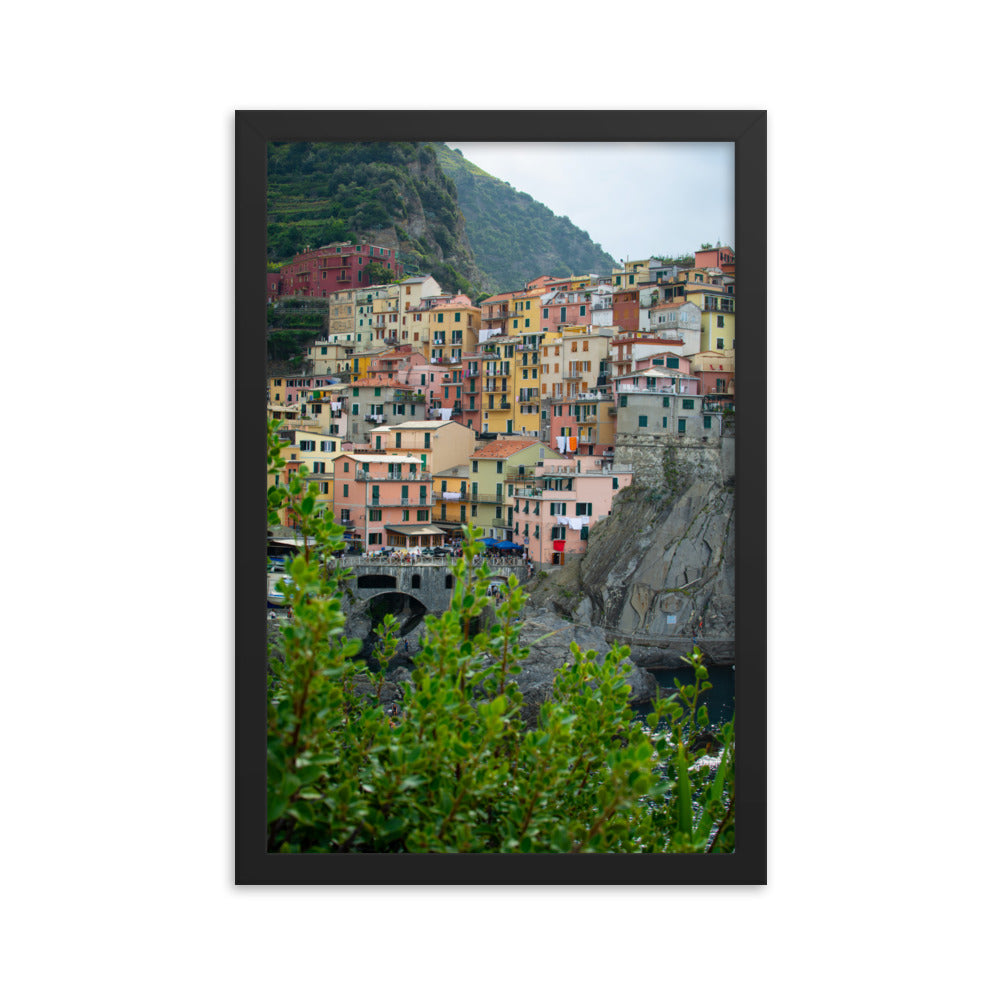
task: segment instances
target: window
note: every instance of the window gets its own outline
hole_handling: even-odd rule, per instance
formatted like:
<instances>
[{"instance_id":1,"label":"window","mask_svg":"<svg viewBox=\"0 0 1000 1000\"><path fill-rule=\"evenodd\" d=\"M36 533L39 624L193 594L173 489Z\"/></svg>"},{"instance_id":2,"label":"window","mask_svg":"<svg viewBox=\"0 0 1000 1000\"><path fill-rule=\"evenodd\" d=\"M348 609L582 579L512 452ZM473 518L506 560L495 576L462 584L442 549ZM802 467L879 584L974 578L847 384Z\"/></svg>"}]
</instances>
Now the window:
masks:
<instances>
[{"instance_id":1,"label":"window","mask_svg":"<svg viewBox=\"0 0 1000 1000\"><path fill-rule=\"evenodd\" d=\"M589 516L592 515L592 503L577 503L575 509L576 516L585 515Z\"/></svg>"},{"instance_id":2,"label":"window","mask_svg":"<svg viewBox=\"0 0 1000 1000\"><path fill-rule=\"evenodd\" d=\"M711 430L712 420L711 416L703 416L703 426L705 430Z\"/></svg>"},{"instance_id":3,"label":"window","mask_svg":"<svg viewBox=\"0 0 1000 1000\"><path fill-rule=\"evenodd\" d=\"M429 432L424 434L424 448L429 449L431 446L430 440L431 436Z\"/></svg>"},{"instance_id":4,"label":"window","mask_svg":"<svg viewBox=\"0 0 1000 1000\"><path fill-rule=\"evenodd\" d=\"M716 338L717 349L721 350L724 349L724 338Z\"/></svg>"},{"instance_id":5,"label":"window","mask_svg":"<svg viewBox=\"0 0 1000 1000\"><path fill-rule=\"evenodd\" d=\"M543 308L543 318L548 320L549 316L549 309L547 308Z\"/></svg>"},{"instance_id":6,"label":"window","mask_svg":"<svg viewBox=\"0 0 1000 1000\"><path fill-rule=\"evenodd\" d=\"M423 521L424 522L429 521L430 517L430 511L423 509L417 509L417 522Z\"/></svg>"},{"instance_id":7,"label":"window","mask_svg":"<svg viewBox=\"0 0 1000 1000\"><path fill-rule=\"evenodd\" d=\"M721 313L717 317L717 327L722 328L724 327L724 317Z\"/></svg>"},{"instance_id":8,"label":"window","mask_svg":"<svg viewBox=\"0 0 1000 1000\"><path fill-rule=\"evenodd\" d=\"M382 518L382 511L378 509L373 509L369 511L369 522L381 522Z\"/></svg>"},{"instance_id":9,"label":"window","mask_svg":"<svg viewBox=\"0 0 1000 1000\"><path fill-rule=\"evenodd\" d=\"M668 428L669 417L665 415L662 419L662 424L663 428Z\"/></svg>"},{"instance_id":10,"label":"window","mask_svg":"<svg viewBox=\"0 0 1000 1000\"><path fill-rule=\"evenodd\" d=\"M682 402L682 408L685 410L694 410L694 399L683 399Z\"/></svg>"},{"instance_id":11,"label":"window","mask_svg":"<svg viewBox=\"0 0 1000 1000\"><path fill-rule=\"evenodd\" d=\"M619 481L617 477L612 477L612 486L613 490L617 490L619 487Z\"/></svg>"},{"instance_id":12,"label":"window","mask_svg":"<svg viewBox=\"0 0 1000 1000\"><path fill-rule=\"evenodd\" d=\"M686 430L686 419L682 418L678 418L678 423L677 434L685 434Z\"/></svg>"},{"instance_id":13,"label":"window","mask_svg":"<svg viewBox=\"0 0 1000 1000\"><path fill-rule=\"evenodd\" d=\"M566 502L552 502L550 505L550 516L566 516Z\"/></svg>"},{"instance_id":14,"label":"window","mask_svg":"<svg viewBox=\"0 0 1000 1000\"><path fill-rule=\"evenodd\" d=\"M619 405L623 408L627 406L628 401L628 397L626 395L622 395L619 399Z\"/></svg>"},{"instance_id":15,"label":"window","mask_svg":"<svg viewBox=\"0 0 1000 1000\"><path fill-rule=\"evenodd\" d=\"M352 396L354 397L358 397L360 389L356 387L352 389ZM357 362L355 362L355 370L357 370Z\"/></svg>"},{"instance_id":16,"label":"window","mask_svg":"<svg viewBox=\"0 0 1000 1000\"><path fill-rule=\"evenodd\" d=\"M349 472L349 463L345 462L343 467L343 471L346 473Z\"/></svg>"},{"instance_id":17,"label":"window","mask_svg":"<svg viewBox=\"0 0 1000 1000\"><path fill-rule=\"evenodd\" d=\"M349 487L347 483L343 484L343 498L347 498L349 494Z\"/></svg>"},{"instance_id":18,"label":"window","mask_svg":"<svg viewBox=\"0 0 1000 1000\"><path fill-rule=\"evenodd\" d=\"M665 395L662 399L662 404L664 408L669 408L670 404L670 397Z\"/></svg>"},{"instance_id":19,"label":"window","mask_svg":"<svg viewBox=\"0 0 1000 1000\"><path fill-rule=\"evenodd\" d=\"M675 357L668 357L666 360L666 367L675 369L679 368L679 358Z\"/></svg>"},{"instance_id":20,"label":"window","mask_svg":"<svg viewBox=\"0 0 1000 1000\"><path fill-rule=\"evenodd\" d=\"M353 404L352 405L352 415L358 415L359 413L359 404L355 403Z\"/></svg>"},{"instance_id":21,"label":"window","mask_svg":"<svg viewBox=\"0 0 1000 1000\"><path fill-rule=\"evenodd\" d=\"M648 420L646 415L640 415L638 418L638 427L648 427Z\"/></svg>"},{"instance_id":22,"label":"window","mask_svg":"<svg viewBox=\"0 0 1000 1000\"><path fill-rule=\"evenodd\" d=\"M566 526L553 526L551 530L551 540L562 540L566 538Z\"/></svg>"}]
</instances>

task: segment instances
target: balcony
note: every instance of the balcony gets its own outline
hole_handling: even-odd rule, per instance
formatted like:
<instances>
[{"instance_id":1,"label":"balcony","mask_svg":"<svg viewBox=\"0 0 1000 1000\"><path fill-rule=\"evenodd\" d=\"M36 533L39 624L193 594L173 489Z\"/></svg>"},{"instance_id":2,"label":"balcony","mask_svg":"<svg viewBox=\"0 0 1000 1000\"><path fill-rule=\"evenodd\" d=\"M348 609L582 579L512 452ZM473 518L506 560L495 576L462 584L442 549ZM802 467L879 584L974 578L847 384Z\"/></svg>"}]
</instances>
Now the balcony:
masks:
<instances>
[{"instance_id":1,"label":"balcony","mask_svg":"<svg viewBox=\"0 0 1000 1000\"><path fill-rule=\"evenodd\" d=\"M507 410L512 410L512 405L510 401L502 398L499 402L494 405L485 406L484 409L488 411Z\"/></svg>"},{"instance_id":2,"label":"balcony","mask_svg":"<svg viewBox=\"0 0 1000 1000\"><path fill-rule=\"evenodd\" d=\"M388 481L392 482L399 481L405 482L422 481L432 481L432 474L429 472L422 472L402 474L391 474L387 472L377 472L375 473L358 470L355 475L355 481Z\"/></svg>"},{"instance_id":3,"label":"balcony","mask_svg":"<svg viewBox=\"0 0 1000 1000\"><path fill-rule=\"evenodd\" d=\"M365 422L377 425L385 423L385 414L367 414L363 417Z\"/></svg>"},{"instance_id":4,"label":"balcony","mask_svg":"<svg viewBox=\"0 0 1000 1000\"><path fill-rule=\"evenodd\" d=\"M513 521L509 522L504 518L494 518L490 521L493 527L507 528L513 528Z\"/></svg>"},{"instance_id":5,"label":"balcony","mask_svg":"<svg viewBox=\"0 0 1000 1000\"><path fill-rule=\"evenodd\" d=\"M418 392L412 392L404 390L396 390L393 396L393 402L398 403L423 403L425 400L425 394Z\"/></svg>"},{"instance_id":6,"label":"balcony","mask_svg":"<svg viewBox=\"0 0 1000 1000\"><path fill-rule=\"evenodd\" d=\"M433 491L431 496L436 500L446 503L465 503L469 502L470 495L464 492L462 492L459 498L447 497L444 496L443 492Z\"/></svg>"}]
</instances>

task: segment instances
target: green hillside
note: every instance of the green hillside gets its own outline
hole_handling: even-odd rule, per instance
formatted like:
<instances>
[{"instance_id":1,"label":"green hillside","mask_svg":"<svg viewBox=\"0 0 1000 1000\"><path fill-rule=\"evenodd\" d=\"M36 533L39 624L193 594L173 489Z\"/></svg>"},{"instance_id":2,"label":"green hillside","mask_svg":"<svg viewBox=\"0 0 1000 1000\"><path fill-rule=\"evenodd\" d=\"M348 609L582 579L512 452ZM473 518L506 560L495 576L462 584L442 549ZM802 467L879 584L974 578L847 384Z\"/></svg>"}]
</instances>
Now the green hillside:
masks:
<instances>
[{"instance_id":1,"label":"green hillside","mask_svg":"<svg viewBox=\"0 0 1000 1000\"><path fill-rule=\"evenodd\" d=\"M486 281L478 270L467 237L453 182L441 171L432 146L409 142L328 143L270 143L268 152L267 249L269 263L285 263L307 246L315 247L342 240L373 243L395 249L409 273L430 272L445 289L477 295Z\"/></svg>"},{"instance_id":2,"label":"green hillside","mask_svg":"<svg viewBox=\"0 0 1000 1000\"><path fill-rule=\"evenodd\" d=\"M469 241L480 269L488 278L488 287L491 292L521 288L525 282L543 274L560 277L588 272L609 273L616 261L567 218L556 216L549 208L471 163L460 152L437 142L434 146L443 171L455 183Z\"/></svg>"}]
</instances>

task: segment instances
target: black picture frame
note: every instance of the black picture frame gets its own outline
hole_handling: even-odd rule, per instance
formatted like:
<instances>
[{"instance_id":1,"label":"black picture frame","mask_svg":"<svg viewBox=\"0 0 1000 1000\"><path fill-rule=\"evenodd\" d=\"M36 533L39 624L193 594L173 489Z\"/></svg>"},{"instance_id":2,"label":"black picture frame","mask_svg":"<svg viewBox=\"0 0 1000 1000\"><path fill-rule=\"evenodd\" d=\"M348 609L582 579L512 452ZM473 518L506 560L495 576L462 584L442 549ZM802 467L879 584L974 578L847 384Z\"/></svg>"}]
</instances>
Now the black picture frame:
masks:
<instances>
[{"instance_id":1,"label":"black picture frame","mask_svg":"<svg viewBox=\"0 0 1000 1000\"><path fill-rule=\"evenodd\" d=\"M754 111L237 111L235 117L236 159L236 464L235 882L249 885L757 885L766 881L766 112ZM736 690L738 748L736 766L737 836L735 853L725 855L438 855L268 854L266 848L266 701L266 626L260 603L264 509L266 346L266 149L269 141L308 141L698 141L735 143L736 247L739 261L740 403L737 443Z\"/></svg>"}]
</instances>

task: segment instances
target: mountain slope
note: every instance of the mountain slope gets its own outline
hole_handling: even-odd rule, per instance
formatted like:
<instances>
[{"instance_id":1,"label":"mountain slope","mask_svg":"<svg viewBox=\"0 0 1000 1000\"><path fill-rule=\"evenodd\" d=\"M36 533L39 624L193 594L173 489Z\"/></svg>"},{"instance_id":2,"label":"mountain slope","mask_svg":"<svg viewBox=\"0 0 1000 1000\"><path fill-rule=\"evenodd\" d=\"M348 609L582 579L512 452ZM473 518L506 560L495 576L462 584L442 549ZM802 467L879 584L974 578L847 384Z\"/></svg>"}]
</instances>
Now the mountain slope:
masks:
<instances>
[{"instance_id":1,"label":"mountain slope","mask_svg":"<svg viewBox=\"0 0 1000 1000\"><path fill-rule=\"evenodd\" d=\"M486 289L492 293L524 287L526 281L544 274L560 277L588 272L609 273L616 261L566 217L557 217L549 208L471 163L461 153L442 143L435 143L434 147L443 172L454 182L470 242L480 269L487 277Z\"/></svg>"},{"instance_id":2,"label":"mountain slope","mask_svg":"<svg viewBox=\"0 0 1000 1000\"><path fill-rule=\"evenodd\" d=\"M465 231L465 221L458 205L455 185L440 169L432 146L410 142L373 142L361 143L301 142L268 145L267 248L269 262L286 262L308 245L314 247L341 240L370 242L396 250L409 273L430 272L446 290L478 294L487 280L479 271Z\"/></svg>"}]
</instances>

